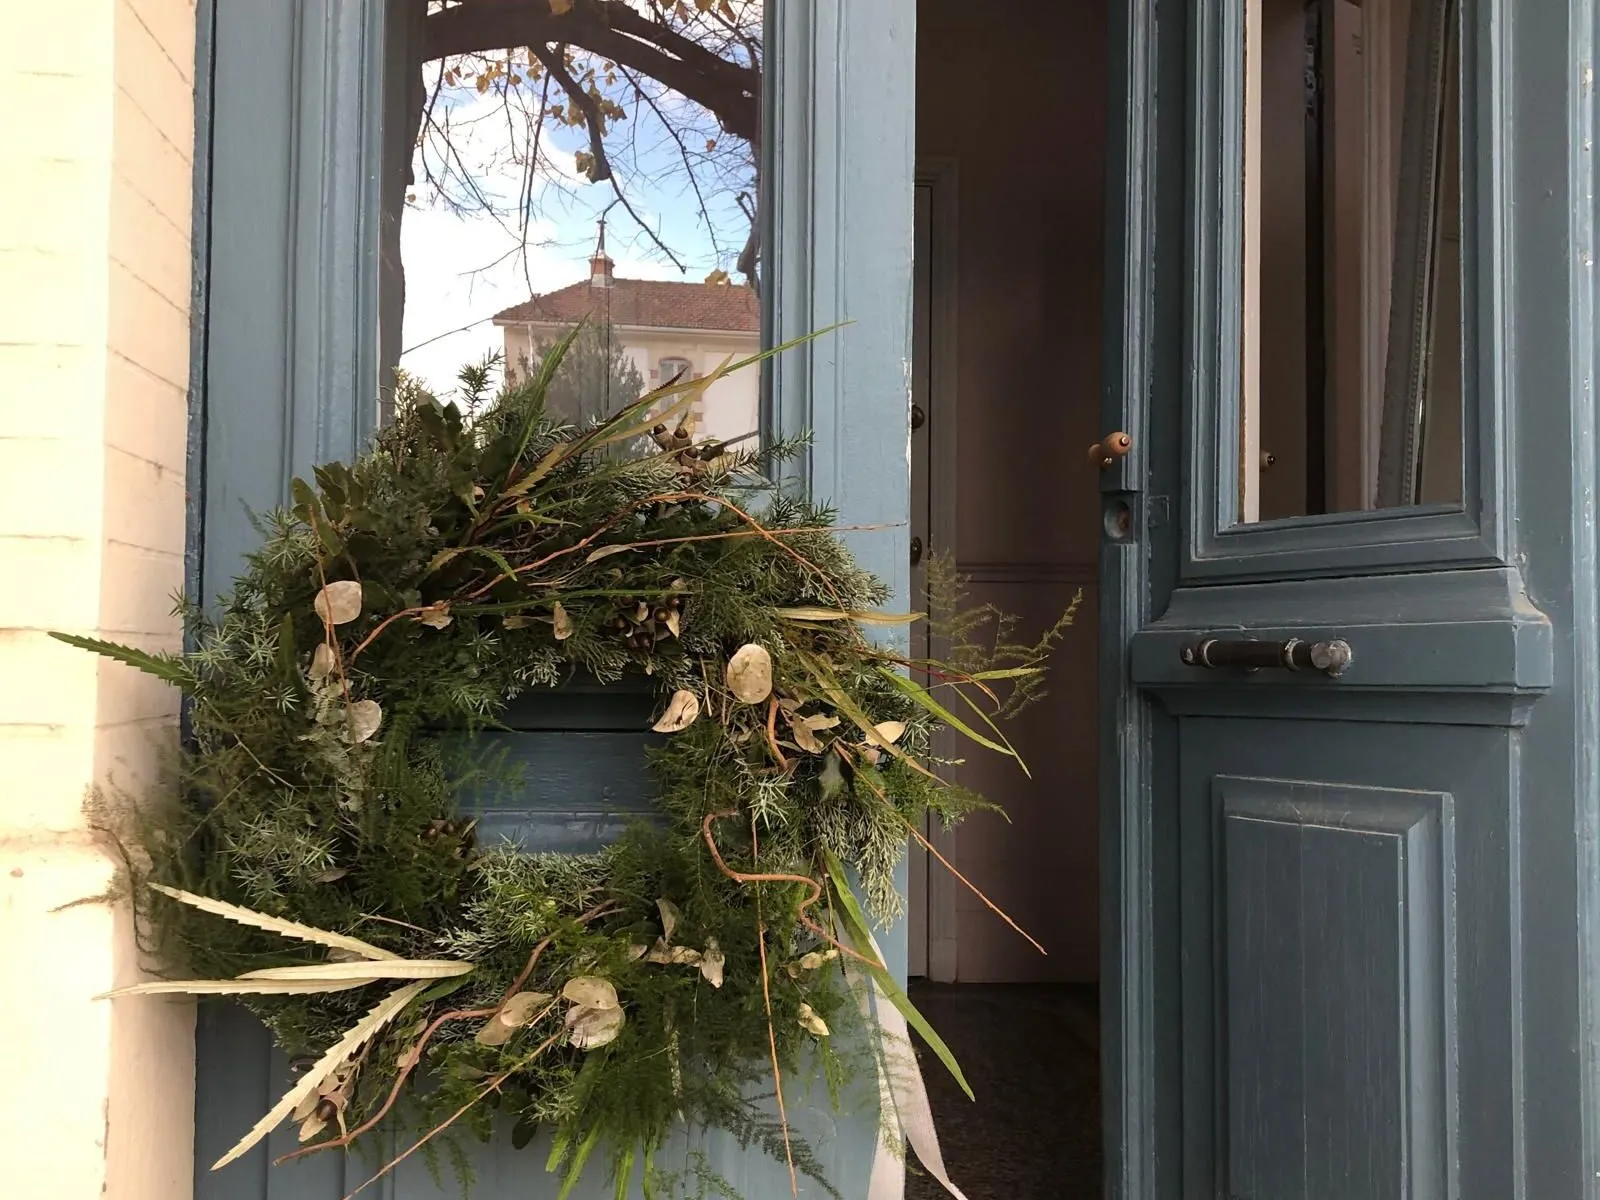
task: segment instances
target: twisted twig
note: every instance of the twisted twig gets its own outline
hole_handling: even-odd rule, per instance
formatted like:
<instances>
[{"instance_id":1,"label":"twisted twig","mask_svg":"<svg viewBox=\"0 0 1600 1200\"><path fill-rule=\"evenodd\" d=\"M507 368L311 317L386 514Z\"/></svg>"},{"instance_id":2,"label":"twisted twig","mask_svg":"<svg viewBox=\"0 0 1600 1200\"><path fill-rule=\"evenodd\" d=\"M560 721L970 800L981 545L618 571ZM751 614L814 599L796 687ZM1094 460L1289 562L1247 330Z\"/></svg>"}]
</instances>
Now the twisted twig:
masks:
<instances>
[{"instance_id":1,"label":"twisted twig","mask_svg":"<svg viewBox=\"0 0 1600 1200\"><path fill-rule=\"evenodd\" d=\"M824 888L818 881L808 876L782 873L750 873L737 871L728 866L716 843L712 827L716 821L740 815L737 808L708 813L702 823L702 833L716 866L727 877L739 883L784 882L803 884L809 888L811 894L799 904L796 915L802 925L821 939L844 954L870 966L882 968L884 964L874 959L868 958L842 943L807 915L806 911L822 897Z\"/></svg>"}]
</instances>

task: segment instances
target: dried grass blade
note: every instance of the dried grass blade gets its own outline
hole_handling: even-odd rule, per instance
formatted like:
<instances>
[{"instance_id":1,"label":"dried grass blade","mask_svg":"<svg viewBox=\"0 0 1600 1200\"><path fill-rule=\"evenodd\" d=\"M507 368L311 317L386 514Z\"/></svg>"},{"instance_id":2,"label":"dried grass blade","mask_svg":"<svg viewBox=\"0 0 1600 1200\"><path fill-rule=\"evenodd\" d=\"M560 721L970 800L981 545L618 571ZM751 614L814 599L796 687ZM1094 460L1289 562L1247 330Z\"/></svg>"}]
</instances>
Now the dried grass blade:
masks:
<instances>
[{"instance_id":1,"label":"dried grass blade","mask_svg":"<svg viewBox=\"0 0 1600 1200\"><path fill-rule=\"evenodd\" d=\"M960 690L956 689L990 726L1001 740L997 741L981 734L955 715L931 696L927 690L892 668L879 668L879 673L897 689L937 719L947 724L978 744L1016 759L1027 774L1031 775L1015 750L993 724Z\"/></svg>"},{"instance_id":2,"label":"dried grass blade","mask_svg":"<svg viewBox=\"0 0 1600 1200\"><path fill-rule=\"evenodd\" d=\"M802 607L776 608L773 613L778 617L791 620L813 622L829 622L852 621L859 624L878 625L895 625L913 623L924 618L926 614L918 612L902 613L890 613L873 610L850 610L822 607Z\"/></svg>"},{"instance_id":3,"label":"dried grass blade","mask_svg":"<svg viewBox=\"0 0 1600 1200\"><path fill-rule=\"evenodd\" d=\"M427 981L417 981L396 990L377 1004L309 1069L263 1118L229 1151L212 1166L211 1170L218 1170L240 1157L271 1132L361 1046L404 1010L427 986Z\"/></svg>"},{"instance_id":4,"label":"dried grass blade","mask_svg":"<svg viewBox=\"0 0 1600 1200\"><path fill-rule=\"evenodd\" d=\"M234 979L230 980L157 980L120 988L98 995L94 999L111 999L126 996L172 994L205 995L282 995L330 993L365 986L368 980L347 977L334 980L304 981Z\"/></svg>"},{"instance_id":5,"label":"dried grass blade","mask_svg":"<svg viewBox=\"0 0 1600 1200\"><path fill-rule=\"evenodd\" d=\"M159 884L150 884L152 889L184 904L238 923L276 933L286 937L353 953L367 960L399 960L400 956L358 939L285 920L213 899Z\"/></svg>"},{"instance_id":6,"label":"dried grass blade","mask_svg":"<svg viewBox=\"0 0 1600 1200\"><path fill-rule=\"evenodd\" d=\"M330 963L258 969L239 976L239 980L272 980L285 981L348 980L367 982L386 979L427 980L443 979L467 974L474 968L472 963L455 960L385 960L380 962L354 963Z\"/></svg>"}]
</instances>

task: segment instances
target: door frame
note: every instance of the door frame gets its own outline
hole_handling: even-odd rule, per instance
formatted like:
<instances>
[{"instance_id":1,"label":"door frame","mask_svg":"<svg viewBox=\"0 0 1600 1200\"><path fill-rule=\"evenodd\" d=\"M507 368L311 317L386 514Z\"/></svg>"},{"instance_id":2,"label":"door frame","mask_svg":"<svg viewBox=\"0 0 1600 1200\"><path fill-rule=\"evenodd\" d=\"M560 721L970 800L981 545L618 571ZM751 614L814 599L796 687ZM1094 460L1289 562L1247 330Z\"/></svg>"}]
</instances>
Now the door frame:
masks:
<instances>
[{"instance_id":1,"label":"door frame","mask_svg":"<svg viewBox=\"0 0 1600 1200\"><path fill-rule=\"evenodd\" d=\"M929 190L928 257L926 267L919 266L914 245L913 273L927 269L927 346L919 349L913 333L913 401L916 396L916 370L925 370L926 403L930 419L927 437L913 444L913 498L918 470L922 470L928 497L927 554L941 554L958 565L958 477L959 167L954 156L917 156L913 188ZM910 849L908 906L911 971L920 961L929 980L946 983L956 982L959 962L957 900L960 885L948 872L930 864L931 854L914 843ZM922 831L940 855L953 860L958 835L939 821L925 816ZM931 752L939 759L953 759L960 753L956 735L947 728L935 733ZM939 636L929 635L928 658L943 659L948 653ZM912 596L913 608L923 603L923 596Z\"/></svg>"},{"instance_id":2,"label":"door frame","mask_svg":"<svg viewBox=\"0 0 1600 1200\"><path fill-rule=\"evenodd\" d=\"M321 462L350 459L366 444L378 417L378 323L382 225L377 180L383 159L379 101L385 70L387 0L268 4L252 0L199 0L196 107L195 357L190 425L191 481L203 481L189 528L191 594L206 600L224 591L253 539L248 514L285 503L290 478ZM907 603L909 476L907 456L915 90L915 0L788 0L772 7L769 121L774 273L769 286L772 339L781 343L836 327L774 362L766 416L779 437L811 432L810 449L790 468L835 515L859 564L884 582L892 611ZM282 1070L261 1027L202 1018L197 1031L196 1199L257 1200L287 1184L269 1173L266 1143L222 1175L203 1170L248 1125ZM830 1152L843 1169L834 1179L848 1194L864 1194L879 1132L875 1115L839 1118ZM903 922L879 935L890 971L905 975L906 937Z\"/></svg>"}]
</instances>

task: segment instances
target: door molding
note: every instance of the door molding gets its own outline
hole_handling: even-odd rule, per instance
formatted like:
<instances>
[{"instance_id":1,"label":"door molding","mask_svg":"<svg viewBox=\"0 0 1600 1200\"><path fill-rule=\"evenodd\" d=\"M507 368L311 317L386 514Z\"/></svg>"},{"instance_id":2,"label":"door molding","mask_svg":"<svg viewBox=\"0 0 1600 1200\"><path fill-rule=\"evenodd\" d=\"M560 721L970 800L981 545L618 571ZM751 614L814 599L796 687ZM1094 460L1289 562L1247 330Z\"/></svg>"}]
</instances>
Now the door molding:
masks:
<instances>
[{"instance_id":1,"label":"door molding","mask_svg":"<svg viewBox=\"0 0 1600 1200\"><path fill-rule=\"evenodd\" d=\"M958 372L959 273L959 172L956 158L948 156L918 156L913 185L929 190L927 347L924 365L929 420L924 466L928 499L928 551L959 565L958 526L959 463ZM948 872L931 863L928 852L914 845L910 903L921 903L927 977L936 982L955 982L959 967L958 912L959 885ZM954 861L958 832L929 817L921 831L941 856ZM934 757L951 762L961 756L957 736L949 727L940 727L932 739ZM947 640L931 635L927 656L940 661L948 658ZM912 598L913 609L923 602L920 596ZM907 923L910 936L918 935ZM918 881L923 895L916 895Z\"/></svg>"},{"instance_id":2,"label":"door molding","mask_svg":"<svg viewBox=\"0 0 1600 1200\"><path fill-rule=\"evenodd\" d=\"M1132 679L1129 639L1161 608L1176 578L1177 552L1171 521L1157 517L1177 496L1180 445L1174 421L1156 429L1149 411L1158 386L1169 394L1182 383L1169 367L1181 358L1181 295L1174 295L1172 272L1157 275L1157 254L1178 255L1171 208L1158 210L1156 182L1159 163L1183 162L1186 134L1181 119L1188 0L1128 0L1110 5L1108 47L1106 281L1101 412L1105 430L1122 429L1132 437L1131 451L1101 472L1102 501L1108 517L1125 505L1134 517L1128 537L1102 539L1100 558L1100 705L1101 1047L1105 1196L1112 1200L1151 1200L1178 1194L1180 1138L1177 1073L1168 1031L1176 1026L1176 1007L1170 1000L1157 1008L1157 922L1174 920L1156 889L1157 838L1153 769L1154 747L1175 742L1173 723ZM1166 495L1143 496L1148 483Z\"/></svg>"}]
</instances>

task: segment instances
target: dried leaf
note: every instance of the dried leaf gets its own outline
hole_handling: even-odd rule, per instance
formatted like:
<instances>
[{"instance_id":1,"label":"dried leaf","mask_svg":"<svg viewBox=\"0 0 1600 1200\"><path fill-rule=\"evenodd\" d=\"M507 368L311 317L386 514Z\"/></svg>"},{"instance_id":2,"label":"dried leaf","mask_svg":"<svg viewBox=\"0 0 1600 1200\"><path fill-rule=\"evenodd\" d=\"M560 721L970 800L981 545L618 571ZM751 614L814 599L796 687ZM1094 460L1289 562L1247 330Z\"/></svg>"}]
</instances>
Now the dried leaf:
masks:
<instances>
[{"instance_id":1,"label":"dried leaf","mask_svg":"<svg viewBox=\"0 0 1600 1200\"><path fill-rule=\"evenodd\" d=\"M572 619L562 604L558 600L553 607L553 616L554 636L557 641L565 640L571 636L574 628Z\"/></svg>"},{"instance_id":2,"label":"dried leaf","mask_svg":"<svg viewBox=\"0 0 1600 1200\"><path fill-rule=\"evenodd\" d=\"M598 1008L576 1007L568 1012L569 1040L574 1047L581 1050L589 1050L601 1047L615 1040L625 1023L625 1014L621 1008Z\"/></svg>"},{"instance_id":3,"label":"dried leaf","mask_svg":"<svg viewBox=\"0 0 1600 1200\"><path fill-rule=\"evenodd\" d=\"M574 0L549 0L549 6L553 15L560 16L570 12L573 7Z\"/></svg>"},{"instance_id":4,"label":"dried leaf","mask_svg":"<svg viewBox=\"0 0 1600 1200\"><path fill-rule=\"evenodd\" d=\"M905 723L897 721L885 721L874 726L874 734L886 744L892 744L898 741L905 731L906 727Z\"/></svg>"},{"instance_id":5,"label":"dried leaf","mask_svg":"<svg viewBox=\"0 0 1600 1200\"><path fill-rule=\"evenodd\" d=\"M802 955L798 962L798 966L803 970L814 970L819 968L827 962L837 958L839 953L837 949L831 947L823 951L812 951Z\"/></svg>"},{"instance_id":6,"label":"dried leaf","mask_svg":"<svg viewBox=\"0 0 1600 1200\"><path fill-rule=\"evenodd\" d=\"M441 601L427 607L418 619L421 624L434 629L443 629L449 626L453 620L448 602Z\"/></svg>"},{"instance_id":7,"label":"dried leaf","mask_svg":"<svg viewBox=\"0 0 1600 1200\"><path fill-rule=\"evenodd\" d=\"M570 979L562 989L562 997L578 1007L595 1009L617 1009L620 1003L614 985L602 978L594 976L583 976Z\"/></svg>"},{"instance_id":8,"label":"dried leaf","mask_svg":"<svg viewBox=\"0 0 1600 1200\"><path fill-rule=\"evenodd\" d=\"M798 1008L798 1016L799 1024L809 1032L818 1037L828 1037L830 1032L825 1022L812 1008L808 1003L802 1002Z\"/></svg>"},{"instance_id":9,"label":"dried leaf","mask_svg":"<svg viewBox=\"0 0 1600 1200\"><path fill-rule=\"evenodd\" d=\"M322 1098L315 1095L309 1098L312 1103L312 1112L301 1119L297 1137L299 1142L303 1144L311 1141L321 1134L331 1123L321 1115Z\"/></svg>"},{"instance_id":10,"label":"dried leaf","mask_svg":"<svg viewBox=\"0 0 1600 1200\"><path fill-rule=\"evenodd\" d=\"M700 702L695 693L686 689L679 689L673 694L663 715L652 727L656 733L674 733L686 728L696 720L700 713Z\"/></svg>"},{"instance_id":11,"label":"dried leaf","mask_svg":"<svg viewBox=\"0 0 1600 1200\"><path fill-rule=\"evenodd\" d=\"M339 625L356 619L362 611L362 586L358 581L347 580L329 583L319 591L314 600L314 608L317 614L326 624Z\"/></svg>"},{"instance_id":12,"label":"dried leaf","mask_svg":"<svg viewBox=\"0 0 1600 1200\"><path fill-rule=\"evenodd\" d=\"M488 1019L475 1036L475 1041L482 1046L499 1046L508 1042L517 1030L529 1024L555 998L548 993L534 992L519 992L507 1001L500 1012Z\"/></svg>"},{"instance_id":13,"label":"dried leaf","mask_svg":"<svg viewBox=\"0 0 1600 1200\"><path fill-rule=\"evenodd\" d=\"M658 940L645 956L646 961L664 965L695 965L700 963L702 958L701 952L686 946L670 946L663 940Z\"/></svg>"},{"instance_id":14,"label":"dried leaf","mask_svg":"<svg viewBox=\"0 0 1600 1200\"><path fill-rule=\"evenodd\" d=\"M702 976L715 988L720 988L723 983L726 958L715 939L709 939L699 965Z\"/></svg>"},{"instance_id":15,"label":"dried leaf","mask_svg":"<svg viewBox=\"0 0 1600 1200\"><path fill-rule=\"evenodd\" d=\"M672 636L676 638L681 636L681 615L679 611L674 610L670 610L666 619L665 623Z\"/></svg>"},{"instance_id":16,"label":"dried leaf","mask_svg":"<svg viewBox=\"0 0 1600 1200\"><path fill-rule=\"evenodd\" d=\"M631 545L623 544L614 544L601 547L591 552L586 559L586 564L591 564L613 555L632 549Z\"/></svg>"},{"instance_id":17,"label":"dried leaf","mask_svg":"<svg viewBox=\"0 0 1600 1200\"><path fill-rule=\"evenodd\" d=\"M506 629L519 629L528 627L536 623L535 618L521 614L514 614L504 617L503 624Z\"/></svg>"},{"instance_id":18,"label":"dried leaf","mask_svg":"<svg viewBox=\"0 0 1600 1200\"><path fill-rule=\"evenodd\" d=\"M292 922L221 901L152 882L151 889L194 908L248 926L276 933L286 937L353 953L366 960L400 960L399 955L355 938Z\"/></svg>"},{"instance_id":19,"label":"dried leaf","mask_svg":"<svg viewBox=\"0 0 1600 1200\"><path fill-rule=\"evenodd\" d=\"M824 750L823 744L807 724L802 720L791 717L790 726L795 742L802 750L814 754L821 754Z\"/></svg>"},{"instance_id":20,"label":"dried leaf","mask_svg":"<svg viewBox=\"0 0 1600 1200\"><path fill-rule=\"evenodd\" d=\"M333 649L328 643L324 642L318 644L313 652L308 676L314 681L319 681L326 678L335 673L337 666L337 658Z\"/></svg>"},{"instance_id":21,"label":"dried leaf","mask_svg":"<svg viewBox=\"0 0 1600 1200\"><path fill-rule=\"evenodd\" d=\"M663 941L670 945L681 916L679 908L672 902L664 898L659 898L657 904L663 927Z\"/></svg>"},{"instance_id":22,"label":"dried leaf","mask_svg":"<svg viewBox=\"0 0 1600 1200\"><path fill-rule=\"evenodd\" d=\"M629 948L629 961L637 961L647 955L649 947L641 944L632 944Z\"/></svg>"},{"instance_id":23,"label":"dried leaf","mask_svg":"<svg viewBox=\"0 0 1600 1200\"><path fill-rule=\"evenodd\" d=\"M839 725L841 719L835 714L815 714L801 718L807 728L815 731L830 729Z\"/></svg>"},{"instance_id":24,"label":"dried leaf","mask_svg":"<svg viewBox=\"0 0 1600 1200\"><path fill-rule=\"evenodd\" d=\"M771 655L765 647L755 643L748 643L737 650L730 660L726 670L726 681L729 689L739 701L749 704L756 704L766 700L772 691L773 675Z\"/></svg>"},{"instance_id":25,"label":"dried leaf","mask_svg":"<svg viewBox=\"0 0 1600 1200\"><path fill-rule=\"evenodd\" d=\"M263 1118L231 1149L214 1164L211 1170L218 1170L240 1157L270 1133L310 1094L315 1094L325 1079L348 1060L355 1051L403 1011L428 985L426 981L417 981L395 991L378 1003L309 1069Z\"/></svg>"},{"instance_id":26,"label":"dried leaf","mask_svg":"<svg viewBox=\"0 0 1600 1200\"><path fill-rule=\"evenodd\" d=\"M352 703L348 708L346 725L340 736L345 741L351 744L359 744L373 737L380 727L382 720L382 709L376 700L363 700Z\"/></svg>"},{"instance_id":27,"label":"dried leaf","mask_svg":"<svg viewBox=\"0 0 1600 1200\"><path fill-rule=\"evenodd\" d=\"M319 873L313 877L313 882L324 884L335 882L349 875L349 869L344 867L333 867Z\"/></svg>"},{"instance_id":28,"label":"dried leaf","mask_svg":"<svg viewBox=\"0 0 1600 1200\"><path fill-rule=\"evenodd\" d=\"M536 1017L540 1010L547 1006L554 998L550 993L523 991L515 994L506 1002L497 1018L515 1027L520 1027L528 1024Z\"/></svg>"}]
</instances>

